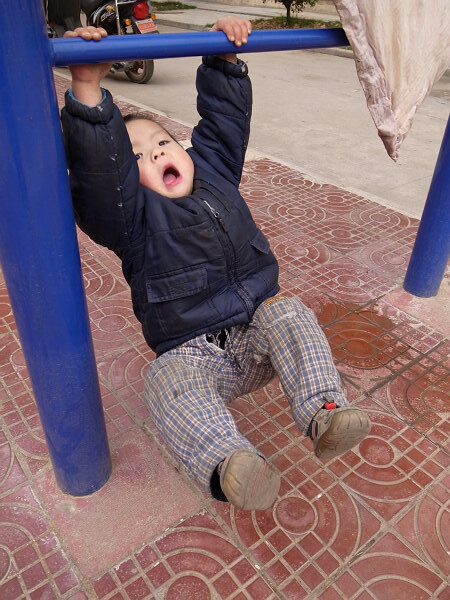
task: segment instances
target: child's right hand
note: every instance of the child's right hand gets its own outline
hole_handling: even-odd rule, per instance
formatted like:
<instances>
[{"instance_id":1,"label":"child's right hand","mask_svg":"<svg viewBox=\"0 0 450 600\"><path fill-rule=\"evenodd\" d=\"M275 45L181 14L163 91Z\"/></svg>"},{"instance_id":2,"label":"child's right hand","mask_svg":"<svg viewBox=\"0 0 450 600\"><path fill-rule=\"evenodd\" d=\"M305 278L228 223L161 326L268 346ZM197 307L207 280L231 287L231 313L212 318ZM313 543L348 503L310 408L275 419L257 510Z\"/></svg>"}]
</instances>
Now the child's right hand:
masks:
<instances>
[{"instance_id":1,"label":"child's right hand","mask_svg":"<svg viewBox=\"0 0 450 600\"><path fill-rule=\"evenodd\" d=\"M94 64L70 65L70 69L72 77L72 91L75 97L80 101L88 105L95 106L101 100L102 96L100 88L100 82L109 72L112 63L97 63ZM102 28L98 28L91 26L80 27L72 31L65 32L64 37L69 38L80 37L87 41L98 41L107 36L107 32Z\"/></svg>"},{"instance_id":2,"label":"child's right hand","mask_svg":"<svg viewBox=\"0 0 450 600\"><path fill-rule=\"evenodd\" d=\"M79 27L72 31L66 31L63 37L81 37L86 40L91 40L100 41L102 37L106 37L107 33L105 29L101 28L97 28L92 26L88 26L84 27Z\"/></svg>"}]
</instances>

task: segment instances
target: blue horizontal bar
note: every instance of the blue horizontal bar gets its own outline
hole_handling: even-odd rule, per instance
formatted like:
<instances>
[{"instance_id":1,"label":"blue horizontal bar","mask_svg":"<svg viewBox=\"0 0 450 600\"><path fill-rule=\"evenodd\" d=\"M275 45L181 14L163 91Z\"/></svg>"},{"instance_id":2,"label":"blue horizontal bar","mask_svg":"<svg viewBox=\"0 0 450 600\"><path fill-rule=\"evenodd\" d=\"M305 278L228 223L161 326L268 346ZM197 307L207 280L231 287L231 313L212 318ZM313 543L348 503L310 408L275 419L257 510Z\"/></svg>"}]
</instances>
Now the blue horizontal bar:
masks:
<instances>
[{"instance_id":1,"label":"blue horizontal bar","mask_svg":"<svg viewBox=\"0 0 450 600\"><path fill-rule=\"evenodd\" d=\"M320 29L272 30L253 31L246 44L238 48L228 40L223 32L207 32L121 36L111 36L98 42L85 40L78 38L50 39L51 55L54 66L103 62L113 62L118 60L155 59L233 53L247 53L332 47L350 45L342 28Z\"/></svg>"}]
</instances>

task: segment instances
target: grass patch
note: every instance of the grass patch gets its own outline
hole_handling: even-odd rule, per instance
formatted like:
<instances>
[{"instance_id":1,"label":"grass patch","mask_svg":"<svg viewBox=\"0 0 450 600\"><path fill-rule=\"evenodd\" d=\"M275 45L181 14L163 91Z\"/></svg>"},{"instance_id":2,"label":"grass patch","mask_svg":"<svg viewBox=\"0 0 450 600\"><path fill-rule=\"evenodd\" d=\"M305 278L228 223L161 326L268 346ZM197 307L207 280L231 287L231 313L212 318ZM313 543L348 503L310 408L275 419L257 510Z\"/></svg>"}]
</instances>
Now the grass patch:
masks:
<instances>
[{"instance_id":1,"label":"grass patch","mask_svg":"<svg viewBox=\"0 0 450 600\"><path fill-rule=\"evenodd\" d=\"M317 19L309 19L291 16L290 23L291 24L287 25L285 16L279 16L279 17L255 19L251 21L253 30L291 29L308 28L327 28L342 27L341 22L337 20L335 21L325 21ZM205 25L205 29L210 29L213 25L213 23Z\"/></svg>"},{"instance_id":2,"label":"grass patch","mask_svg":"<svg viewBox=\"0 0 450 600\"><path fill-rule=\"evenodd\" d=\"M158 11L167 11L178 10L195 9L196 6L184 4L180 2L174 2L170 1L164 2L152 1L151 4L153 9L155 9Z\"/></svg>"},{"instance_id":3,"label":"grass patch","mask_svg":"<svg viewBox=\"0 0 450 600\"><path fill-rule=\"evenodd\" d=\"M253 30L276 29L287 29L310 28L323 28L342 27L340 21L325 21L317 19L309 19L291 16L289 26L286 22L286 17L282 16L266 19L265 18L253 20L251 21Z\"/></svg>"},{"instance_id":4,"label":"grass patch","mask_svg":"<svg viewBox=\"0 0 450 600\"><path fill-rule=\"evenodd\" d=\"M280 29L319 28L341 28L342 26L341 22L337 20L335 21L325 21L317 19L307 19L299 17L291 17L289 26L286 23L286 19L283 15L279 17L277 17L266 19L257 19L251 21L253 30L265 30ZM352 50L352 46L346 46L341 49Z\"/></svg>"}]
</instances>

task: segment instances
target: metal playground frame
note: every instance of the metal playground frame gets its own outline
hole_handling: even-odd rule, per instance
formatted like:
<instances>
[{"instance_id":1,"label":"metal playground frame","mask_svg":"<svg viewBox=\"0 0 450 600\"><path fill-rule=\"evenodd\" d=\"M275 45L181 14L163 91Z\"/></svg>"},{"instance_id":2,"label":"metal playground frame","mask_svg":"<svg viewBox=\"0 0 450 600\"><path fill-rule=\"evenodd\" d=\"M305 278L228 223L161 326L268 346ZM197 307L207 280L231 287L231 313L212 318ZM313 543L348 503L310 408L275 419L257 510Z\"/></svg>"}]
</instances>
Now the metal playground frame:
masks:
<instances>
[{"instance_id":1,"label":"metal playground frame","mask_svg":"<svg viewBox=\"0 0 450 600\"><path fill-rule=\"evenodd\" d=\"M52 71L53 66L137 58L164 58L233 52L234 47L221 32L110 37L99 44L78 39L48 39L41 0L1 0L0 5L0 21L3 25L0 46L0 109L2 117L0 128L1 202L0 225L0 260L57 482L64 492L77 496L87 495L101 488L111 474L111 464L83 283L58 109ZM428 297L436 294L444 274L449 254L450 208L450 123L449 119L404 284L405 289L415 295ZM349 45L343 29L255 31L241 52L257 52L340 46Z\"/></svg>"}]
</instances>

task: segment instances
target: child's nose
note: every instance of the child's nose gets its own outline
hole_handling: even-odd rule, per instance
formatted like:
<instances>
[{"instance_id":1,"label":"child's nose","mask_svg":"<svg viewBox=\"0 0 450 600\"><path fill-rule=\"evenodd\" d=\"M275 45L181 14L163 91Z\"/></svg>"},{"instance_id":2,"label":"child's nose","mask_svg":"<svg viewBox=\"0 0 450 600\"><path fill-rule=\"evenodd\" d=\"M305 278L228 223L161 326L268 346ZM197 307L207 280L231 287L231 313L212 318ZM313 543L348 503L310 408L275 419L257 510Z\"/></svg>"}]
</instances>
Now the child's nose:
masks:
<instances>
[{"instance_id":1,"label":"child's nose","mask_svg":"<svg viewBox=\"0 0 450 600\"><path fill-rule=\"evenodd\" d=\"M153 160L155 161L160 157L165 155L165 153L163 149L156 149L153 153Z\"/></svg>"}]
</instances>

